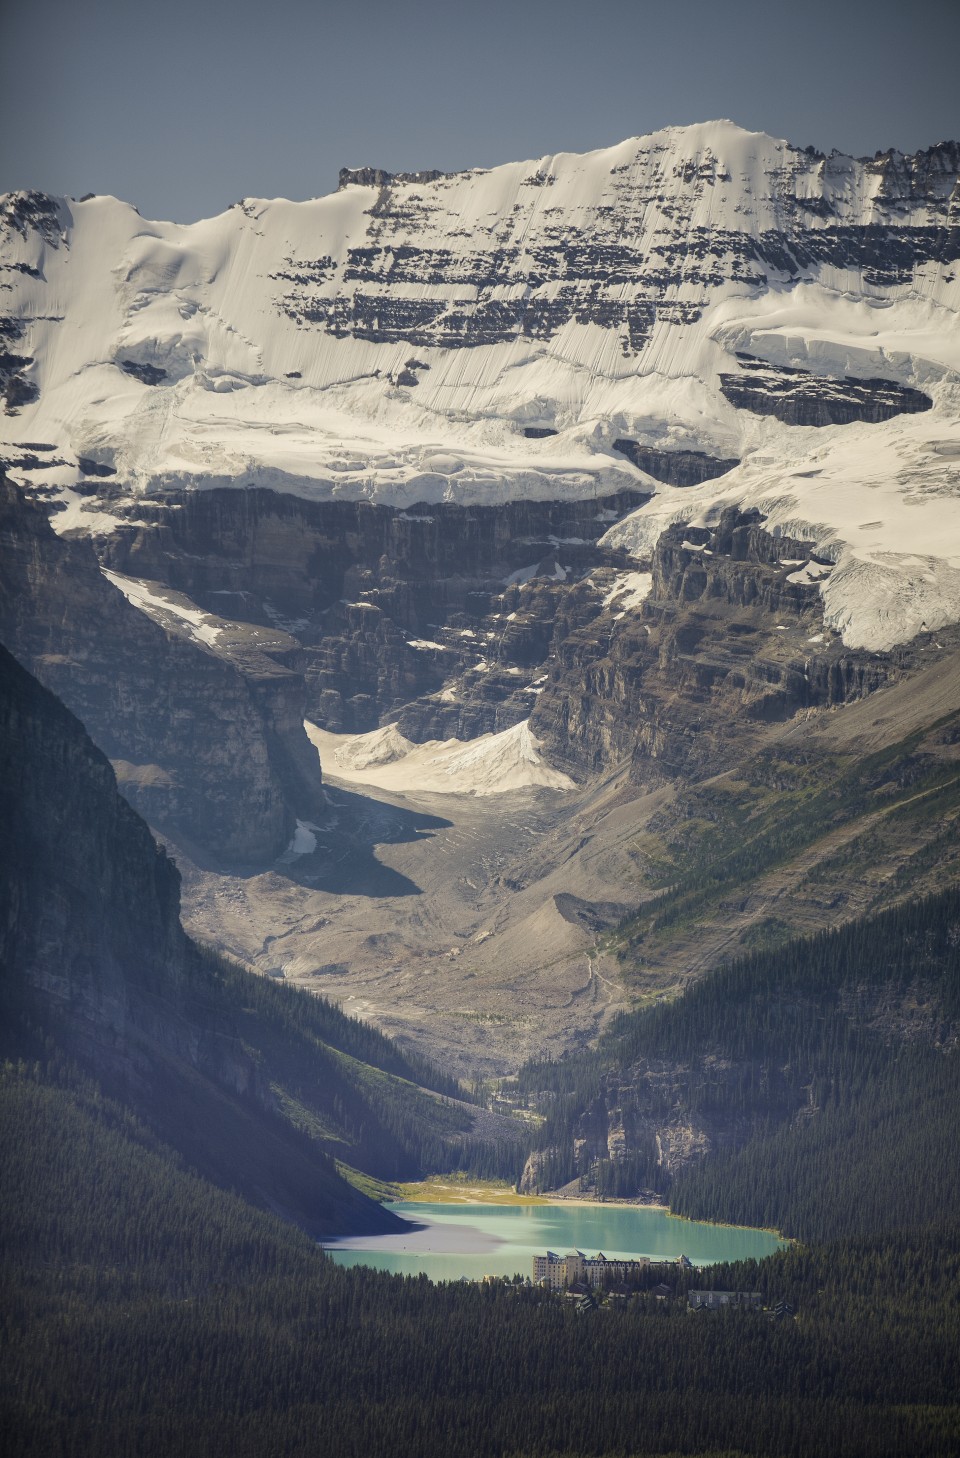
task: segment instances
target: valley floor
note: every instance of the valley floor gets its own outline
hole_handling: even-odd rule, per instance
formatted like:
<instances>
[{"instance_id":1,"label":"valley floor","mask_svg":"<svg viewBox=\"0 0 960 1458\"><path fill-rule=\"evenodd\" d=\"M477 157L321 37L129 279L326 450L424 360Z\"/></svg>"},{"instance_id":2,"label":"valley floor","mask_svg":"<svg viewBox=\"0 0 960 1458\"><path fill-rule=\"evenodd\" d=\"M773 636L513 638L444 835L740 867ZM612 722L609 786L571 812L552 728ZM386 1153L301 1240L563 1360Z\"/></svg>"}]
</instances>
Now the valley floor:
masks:
<instances>
[{"instance_id":1,"label":"valley floor","mask_svg":"<svg viewBox=\"0 0 960 1458\"><path fill-rule=\"evenodd\" d=\"M322 747L328 813L322 825L302 825L290 850L262 873L234 872L202 863L183 846L169 843L183 875L183 918L188 931L261 973L315 990L466 1080L512 1074L524 1061L585 1047L619 1010L668 997L730 955L830 927L951 882L957 871L959 653L932 653L928 667L839 711L814 712L769 728L759 739L755 757L697 785L637 787L622 769L591 785L566 788L521 783L515 745L498 794L497 758L511 732L458 746L421 746L405 760L379 741L392 730L351 738L310 732ZM625 963L617 958L624 938L611 935L622 918L657 897L673 873L684 901L678 916L645 918ZM718 843L716 887L700 879L701 841ZM795 791L768 815L778 775ZM876 794L856 768L862 756L873 756ZM431 788L449 778L452 793Z\"/></svg>"},{"instance_id":2,"label":"valley floor","mask_svg":"<svg viewBox=\"0 0 960 1458\"><path fill-rule=\"evenodd\" d=\"M575 848L578 796L540 788L511 790L495 796L388 791L368 783L359 788L333 773L326 778L330 819L312 830L317 846L311 853L285 859L259 875L225 874L198 866L177 846L171 846L183 874L183 920L191 936L216 944L254 969L318 991L399 1040L417 1046L464 1076L505 1074L526 1059L586 1043L626 1002L614 963L596 953L596 930L571 917L563 895L599 899L611 889L570 857L570 840ZM541 879L531 874L558 841L569 846L554 872Z\"/></svg>"}]
</instances>

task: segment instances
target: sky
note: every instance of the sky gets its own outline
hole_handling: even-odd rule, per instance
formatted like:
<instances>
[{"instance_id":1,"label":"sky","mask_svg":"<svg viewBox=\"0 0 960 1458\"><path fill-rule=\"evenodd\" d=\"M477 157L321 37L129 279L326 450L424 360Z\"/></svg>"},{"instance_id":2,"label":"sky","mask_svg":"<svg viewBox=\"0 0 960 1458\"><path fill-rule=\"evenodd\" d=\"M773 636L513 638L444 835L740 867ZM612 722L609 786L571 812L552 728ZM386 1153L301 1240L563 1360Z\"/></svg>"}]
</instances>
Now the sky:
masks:
<instances>
[{"instance_id":1,"label":"sky","mask_svg":"<svg viewBox=\"0 0 960 1458\"><path fill-rule=\"evenodd\" d=\"M109 192L135 204L146 217L187 222L218 213L242 197L312 197L335 191L339 167L371 164L391 170L459 169L604 146L666 126L724 117L797 143L865 155L894 146L908 152L960 134L960 0L663 0L351 0L161 0L38 0L34 4L0 0L0 192L24 187L71 196Z\"/></svg>"}]
</instances>

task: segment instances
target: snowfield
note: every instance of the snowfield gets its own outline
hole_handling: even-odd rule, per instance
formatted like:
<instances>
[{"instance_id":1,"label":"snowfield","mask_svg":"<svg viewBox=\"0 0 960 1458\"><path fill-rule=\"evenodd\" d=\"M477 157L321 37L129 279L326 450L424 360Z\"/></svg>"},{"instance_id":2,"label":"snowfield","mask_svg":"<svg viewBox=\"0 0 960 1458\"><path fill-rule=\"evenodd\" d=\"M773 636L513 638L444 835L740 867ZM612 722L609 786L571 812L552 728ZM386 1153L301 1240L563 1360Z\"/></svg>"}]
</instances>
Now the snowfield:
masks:
<instances>
[{"instance_id":1,"label":"snowfield","mask_svg":"<svg viewBox=\"0 0 960 1458\"><path fill-rule=\"evenodd\" d=\"M747 455L738 469L693 489L660 486L653 500L612 527L602 541L623 548L643 561L663 529L677 520L696 526L715 524L725 506L759 507L770 531L808 541L817 555L835 563L832 571L817 573L827 625L848 645L883 651L920 633L960 621L960 460L943 446L960 445L960 384L944 388L940 397L951 416L936 423L948 428L937 432L930 414L899 417L876 425L856 424L819 429L781 426L777 447Z\"/></svg>"},{"instance_id":2,"label":"snowfield","mask_svg":"<svg viewBox=\"0 0 960 1458\"><path fill-rule=\"evenodd\" d=\"M646 565L652 543L668 522L711 523L726 504L759 508L773 530L799 537L836 566L820 580L827 623L849 643L879 650L960 617L960 264L943 240L957 237L960 200L955 148L881 164L805 154L767 135L719 122L666 130L585 155L566 154L381 188L355 185L311 202L249 200L193 226L148 221L114 197L50 200L17 193L0 200L0 328L26 387L0 419L0 451L15 478L60 498L59 530L110 531L114 503L87 500L73 489L95 462L121 505L166 488L263 487L319 499L366 499L398 506L598 497L630 487L656 493L640 511L612 525L607 539ZM832 379L886 380L925 392L933 408L874 423L798 426L730 404L720 386L742 356ZM661 450L703 451L741 464L701 486L673 488L639 471L613 445L624 438ZM842 257L843 241L883 226L897 255L891 267ZM829 235L841 250L806 248Z\"/></svg>"},{"instance_id":3,"label":"snowfield","mask_svg":"<svg viewBox=\"0 0 960 1458\"><path fill-rule=\"evenodd\" d=\"M486 796L533 788L563 791L575 789L573 780L548 766L539 752L540 746L525 721L499 733L482 735L465 745L462 740L434 741L419 745L406 740L392 724L359 736L331 734L308 722L305 726L309 737L319 751L326 776L352 783L370 785L398 793L429 793Z\"/></svg>"}]
</instances>

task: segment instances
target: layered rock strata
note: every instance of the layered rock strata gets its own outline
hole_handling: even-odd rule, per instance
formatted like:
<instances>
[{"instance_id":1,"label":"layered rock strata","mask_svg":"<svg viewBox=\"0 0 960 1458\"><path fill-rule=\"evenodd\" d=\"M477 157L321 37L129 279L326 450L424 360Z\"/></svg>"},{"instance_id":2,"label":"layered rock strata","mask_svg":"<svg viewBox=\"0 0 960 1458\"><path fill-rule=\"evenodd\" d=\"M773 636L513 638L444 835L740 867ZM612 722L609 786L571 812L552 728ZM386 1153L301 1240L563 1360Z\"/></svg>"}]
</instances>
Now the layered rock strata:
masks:
<instances>
[{"instance_id":1,"label":"layered rock strata","mask_svg":"<svg viewBox=\"0 0 960 1458\"><path fill-rule=\"evenodd\" d=\"M639 609L621 616L609 609L584 629L574 629L556 644L556 657L532 715L531 729L544 743L550 761L580 775L629 760L633 780L641 785L708 767L732 745L748 743L752 727L791 717L802 709L828 707L864 696L901 672L912 659L909 647L886 656L848 648L823 626L819 584L833 566L811 554L810 544L768 534L759 515L728 509L714 529L673 526L660 537L653 554L651 591Z\"/></svg>"},{"instance_id":2,"label":"layered rock strata","mask_svg":"<svg viewBox=\"0 0 960 1458\"><path fill-rule=\"evenodd\" d=\"M838 378L816 375L804 369L773 364L742 353L738 358L740 373L720 375L721 392L731 404L758 414L772 416L789 425L823 427L863 421L875 424L901 414L921 413L933 409L933 400L922 391L882 378Z\"/></svg>"},{"instance_id":3,"label":"layered rock strata","mask_svg":"<svg viewBox=\"0 0 960 1458\"><path fill-rule=\"evenodd\" d=\"M658 540L647 579L627 557L596 544L605 522L631 504L625 496L581 504L514 503L498 508L416 507L403 511L361 503L314 503L261 491L178 494L150 504L151 525L120 526L100 547L112 567L187 591L192 602L258 623L281 624L300 644L295 660L305 676L308 717L336 732L365 732L392 720L410 740L464 738L509 727L528 717L551 762L581 780L629 759L638 784L702 769L767 723L863 696L909 665L910 647L885 656L848 648L824 626L820 586L834 568L806 543L767 532L759 514L728 509L714 529L673 526Z\"/></svg>"},{"instance_id":4,"label":"layered rock strata","mask_svg":"<svg viewBox=\"0 0 960 1458\"><path fill-rule=\"evenodd\" d=\"M739 458L719 458L702 451L657 449L626 438L613 441L613 448L650 476L666 484L683 487L698 485L726 474L740 464Z\"/></svg>"},{"instance_id":5,"label":"layered rock strata","mask_svg":"<svg viewBox=\"0 0 960 1458\"><path fill-rule=\"evenodd\" d=\"M641 493L621 493L577 503L514 502L498 507L414 506L405 511L358 502L312 502L268 491L176 493L136 508L137 525L121 525L99 544L103 561L110 569L182 592L201 608L290 633L301 646L293 659L304 675L308 717L337 732L363 732L398 717L403 733L413 739L464 737L511 726L528 716L533 701L532 680L562 634L601 610L602 595L595 586L567 593L596 569L630 565L626 556L596 546L609 524L648 498Z\"/></svg>"}]
</instances>

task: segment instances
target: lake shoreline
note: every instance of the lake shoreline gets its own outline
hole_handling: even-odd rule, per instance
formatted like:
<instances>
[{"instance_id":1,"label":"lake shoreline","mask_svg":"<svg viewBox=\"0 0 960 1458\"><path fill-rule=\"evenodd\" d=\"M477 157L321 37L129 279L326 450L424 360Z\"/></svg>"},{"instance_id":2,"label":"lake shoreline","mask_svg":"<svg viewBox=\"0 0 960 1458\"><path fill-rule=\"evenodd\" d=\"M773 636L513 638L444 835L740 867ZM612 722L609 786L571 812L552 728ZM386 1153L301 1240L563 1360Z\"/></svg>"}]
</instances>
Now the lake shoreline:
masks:
<instances>
[{"instance_id":1,"label":"lake shoreline","mask_svg":"<svg viewBox=\"0 0 960 1458\"><path fill-rule=\"evenodd\" d=\"M549 1250L605 1251L607 1259L673 1264L684 1255L695 1267L770 1254L783 1243L773 1234L753 1229L685 1220L681 1226L665 1207L573 1197L549 1199L513 1196L513 1203L502 1203L506 1191L487 1185L483 1201L470 1200L465 1182L454 1185L454 1200L390 1201L391 1210L409 1223L406 1230L389 1235L360 1237L347 1234L323 1242L325 1250L339 1264L366 1264L408 1275L422 1274L434 1280L530 1276L533 1258Z\"/></svg>"},{"instance_id":2,"label":"lake shoreline","mask_svg":"<svg viewBox=\"0 0 960 1458\"><path fill-rule=\"evenodd\" d=\"M566 1195L555 1192L547 1194L519 1194L514 1187L493 1181L470 1180L466 1181L430 1179L396 1185L397 1195L380 1202L386 1205L394 1203L423 1204L580 1207L591 1209L630 1209L660 1213L674 1220L713 1225L734 1230L749 1228L761 1230L787 1244L792 1244L794 1240L773 1227L746 1227L730 1222L716 1220L706 1221L675 1212L664 1202L633 1200L613 1197L602 1200L584 1195Z\"/></svg>"},{"instance_id":3,"label":"lake shoreline","mask_svg":"<svg viewBox=\"0 0 960 1458\"><path fill-rule=\"evenodd\" d=\"M513 1206L582 1206L592 1208L631 1208L672 1213L664 1203L613 1198L601 1200L584 1195L544 1194L520 1194L514 1187L492 1181L473 1180L469 1183L449 1180L429 1179L396 1185L397 1193L381 1203L482 1204Z\"/></svg>"}]
</instances>

